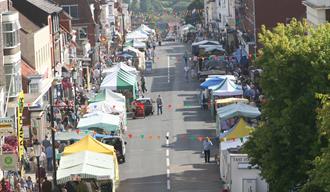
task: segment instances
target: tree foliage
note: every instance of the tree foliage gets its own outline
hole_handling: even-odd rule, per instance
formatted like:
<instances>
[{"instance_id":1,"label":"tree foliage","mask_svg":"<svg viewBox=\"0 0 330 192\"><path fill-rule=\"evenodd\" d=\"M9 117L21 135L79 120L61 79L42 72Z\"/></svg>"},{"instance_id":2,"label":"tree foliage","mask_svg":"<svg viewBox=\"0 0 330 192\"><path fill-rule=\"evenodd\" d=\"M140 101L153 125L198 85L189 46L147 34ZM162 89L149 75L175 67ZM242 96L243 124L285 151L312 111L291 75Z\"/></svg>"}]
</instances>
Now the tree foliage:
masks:
<instances>
[{"instance_id":1,"label":"tree foliage","mask_svg":"<svg viewBox=\"0 0 330 192\"><path fill-rule=\"evenodd\" d=\"M245 146L245 150L249 155L253 164L258 164L261 169L262 176L266 179L270 186L270 190L274 192L280 192L298 189L307 181L308 176L308 172L313 167L312 160L320 153L319 130L317 126L317 115L316 110L320 105L319 100L315 97L316 93L327 93L330 87L327 78L330 66L330 25L326 25L315 28L310 27L306 22L300 22L293 20L289 25L280 24L271 31L263 27L259 37L263 47L260 52L260 56L257 62L263 69L263 73L261 79L261 84L263 92L267 99L267 103L262 108L263 117L259 128L252 134L251 138Z\"/></svg>"},{"instance_id":2,"label":"tree foliage","mask_svg":"<svg viewBox=\"0 0 330 192\"><path fill-rule=\"evenodd\" d=\"M320 130L320 136L319 134L322 150L320 155L316 157L313 163L315 167L309 173L309 181L304 187L302 191L305 192L319 192L317 191L323 192L330 191L330 134L330 99L329 95L320 95L323 105L318 114L318 122Z\"/></svg>"},{"instance_id":3,"label":"tree foliage","mask_svg":"<svg viewBox=\"0 0 330 192\"><path fill-rule=\"evenodd\" d=\"M191 2L187 8L187 12L188 12L184 18L186 23L194 24L195 25L197 23L201 23L203 20L203 13L200 11L197 10L203 10L204 8L204 1L202 0L193 0L193 2Z\"/></svg>"}]
</instances>

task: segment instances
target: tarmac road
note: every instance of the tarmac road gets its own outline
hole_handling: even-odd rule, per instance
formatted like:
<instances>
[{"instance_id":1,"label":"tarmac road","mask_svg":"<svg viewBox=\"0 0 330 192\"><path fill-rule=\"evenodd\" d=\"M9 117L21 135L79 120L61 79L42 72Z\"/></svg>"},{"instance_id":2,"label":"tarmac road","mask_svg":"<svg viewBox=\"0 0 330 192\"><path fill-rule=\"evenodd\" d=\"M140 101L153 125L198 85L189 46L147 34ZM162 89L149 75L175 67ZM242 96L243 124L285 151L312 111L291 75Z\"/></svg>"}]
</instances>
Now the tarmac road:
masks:
<instances>
[{"instance_id":1,"label":"tarmac road","mask_svg":"<svg viewBox=\"0 0 330 192\"><path fill-rule=\"evenodd\" d=\"M185 49L184 45L171 42L156 48L156 55L152 73L146 75L146 83L148 91L144 97L150 97L155 100L158 95L161 95L163 102L163 115L154 114L143 119L128 120L128 130L126 134L127 146L126 162L120 165L120 182L117 190L120 192L165 192L169 191L178 192L217 192L221 191L221 183L219 177L219 169L214 160L214 156L210 158L212 162L206 164L201 156L202 146L200 139L204 136L215 136L215 123L211 120L209 112L201 111L197 95L199 92L199 82L190 79L187 81L184 76L184 67L183 56Z\"/></svg>"}]
</instances>

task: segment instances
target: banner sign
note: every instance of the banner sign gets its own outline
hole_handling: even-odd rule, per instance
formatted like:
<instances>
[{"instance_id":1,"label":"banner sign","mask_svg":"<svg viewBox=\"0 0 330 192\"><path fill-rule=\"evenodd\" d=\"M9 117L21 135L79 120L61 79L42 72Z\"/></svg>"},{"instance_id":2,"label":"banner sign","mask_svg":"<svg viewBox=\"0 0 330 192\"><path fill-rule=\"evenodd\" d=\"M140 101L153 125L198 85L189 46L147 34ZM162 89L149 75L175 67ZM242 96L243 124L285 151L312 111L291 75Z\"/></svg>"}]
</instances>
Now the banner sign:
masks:
<instances>
[{"instance_id":1,"label":"banner sign","mask_svg":"<svg viewBox=\"0 0 330 192\"><path fill-rule=\"evenodd\" d=\"M18 158L17 160L17 155L13 153L9 153L7 154L2 154L0 157L0 166L1 170L6 171L16 171L17 169L17 164Z\"/></svg>"},{"instance_id":2,"label":"banner sign","mask_svg":"<svg viewBox=\"0 0 330 192\"><path fill-rule=\"evenodd\" d=\"M17 127L18 145L18 149L19 159L21 159L23 155L24 151L24 136L23 123L23 119L24 101L24 94L22 90L19 94L18 99L17 116Z\"/></svg>"},{"instance_id":3,"label":"banner sign","mask_svg":"<svg viewBox=\"0 0 330 192\"><path fill-rule=\"evenodd\" d=\"M9 136L14 134L13 121L13 119L5 117L4 118L0 118L0 136Z\"/></svg>"}]
</instances>

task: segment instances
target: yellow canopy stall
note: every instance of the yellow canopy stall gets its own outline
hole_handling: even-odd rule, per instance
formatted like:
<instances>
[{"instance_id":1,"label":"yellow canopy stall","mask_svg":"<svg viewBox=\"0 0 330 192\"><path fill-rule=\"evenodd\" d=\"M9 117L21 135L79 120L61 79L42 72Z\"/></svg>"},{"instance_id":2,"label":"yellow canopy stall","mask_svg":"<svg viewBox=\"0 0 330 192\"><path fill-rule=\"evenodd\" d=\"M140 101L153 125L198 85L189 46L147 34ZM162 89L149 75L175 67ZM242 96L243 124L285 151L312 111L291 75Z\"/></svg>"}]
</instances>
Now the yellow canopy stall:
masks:
<instances>
[{"instance_id":1,"label":"yellow canopy stall","mask_svg":"<svg viewBox=\"0 0 330 192\"><path fill-rule=\"evenodd\" d=\"M228 104L237 103L235 102L247 103L249 102L248 99L242 98L236 98L232 97L230 98L218 99L216 100L216 104L220 104L222 105L226 104L224 105Z\"/></svg>"},{"instance_id":2,"label":"yellow canopy stall","mask_svg":"<svg viewBox=\"0 0 330 192\"><path fill-rule=\"evenodd\" d=\"M231 140L239 138L242 138L250 135L250 133L255 129L252 127L248 126L248 125L241 117L239 121L232 129L231 129L221 134L220 137L221 141Z\"/></svg>"},{"instance_id":3,"label":"yellow canopy stall","mask_svg":"<svg viewBox=\"0 0 330 192\"><path fill-rule=\"evenodd\" d=\"M119 168L115 150L113 146L109 145L103 143L98 141L89 135L86 136L77 142L73 144L66 147L65 148L62 154L63 156L83 151L90 151L94 152L101 153L113 156L113 158L115 165L115 177L116 181L119 181Z\"/></svg>"}]
</instances>

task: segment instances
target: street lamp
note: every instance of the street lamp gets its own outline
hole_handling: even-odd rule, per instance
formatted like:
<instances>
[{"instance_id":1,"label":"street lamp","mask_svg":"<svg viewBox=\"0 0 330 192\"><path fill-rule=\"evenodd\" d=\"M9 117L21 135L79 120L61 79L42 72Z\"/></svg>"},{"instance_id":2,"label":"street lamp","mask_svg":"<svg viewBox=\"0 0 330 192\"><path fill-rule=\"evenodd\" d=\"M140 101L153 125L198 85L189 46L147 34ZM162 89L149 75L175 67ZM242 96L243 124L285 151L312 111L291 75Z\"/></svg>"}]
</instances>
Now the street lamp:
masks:
<instances>
[{"instance_id":1,"label":"street lamp","mask_svg":"<svg viewBox=\"0 0 330 192\"><path fill-rule=\"evenodd\" d=\"M37 160L37 171L38 175L37 173L38 179L37 177L38 183L38 188L40 192L41 190L41 185L40 170L40 161L39 159L42 151L40 142L38 140L34 140L36 141L33 144L33 148L35 156Z\"/></svg>"},{"instance_id":2,"label":"street lamp","mask_svg":"<svg viewBox=\"0 0 330 192\"><path fill-rule=\"evenodd\" d=\"M72 71L72 76L74 88L74 113L76 117L75 122L75 129L77 125L77 118L78 120L77 111L77 95L76 86L77 76L78 76L77 72L75 68L73 68Z\"/></svg>"}]
</instances>

